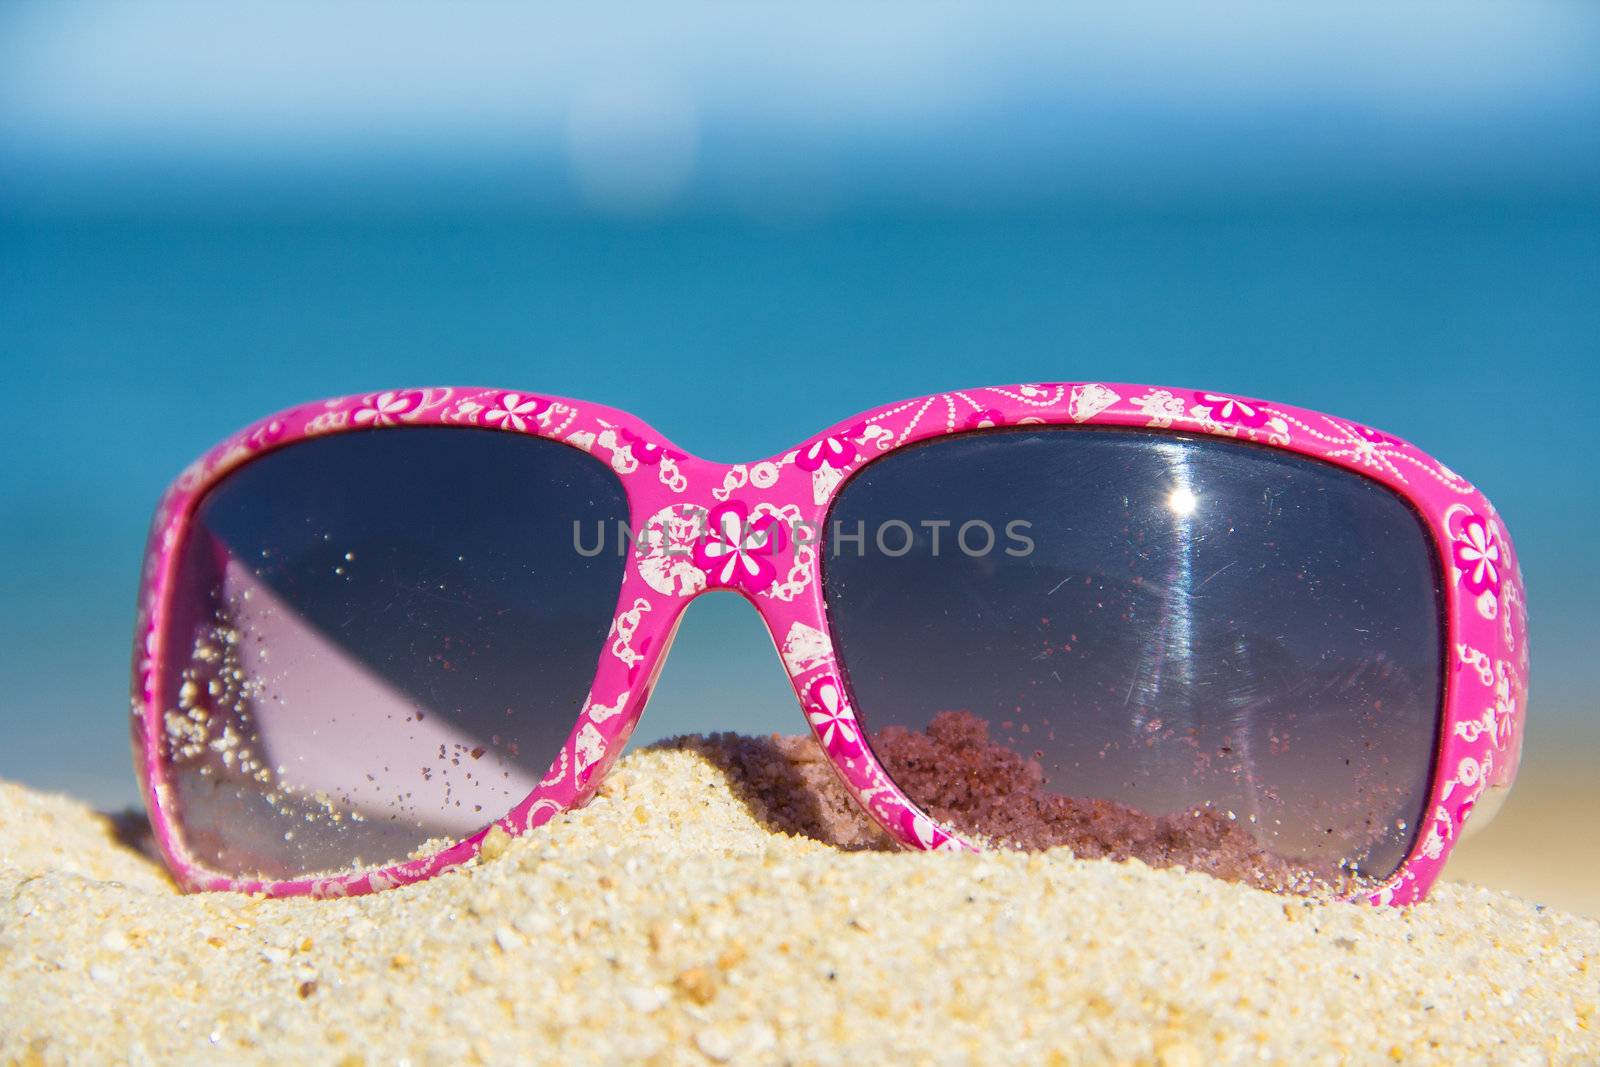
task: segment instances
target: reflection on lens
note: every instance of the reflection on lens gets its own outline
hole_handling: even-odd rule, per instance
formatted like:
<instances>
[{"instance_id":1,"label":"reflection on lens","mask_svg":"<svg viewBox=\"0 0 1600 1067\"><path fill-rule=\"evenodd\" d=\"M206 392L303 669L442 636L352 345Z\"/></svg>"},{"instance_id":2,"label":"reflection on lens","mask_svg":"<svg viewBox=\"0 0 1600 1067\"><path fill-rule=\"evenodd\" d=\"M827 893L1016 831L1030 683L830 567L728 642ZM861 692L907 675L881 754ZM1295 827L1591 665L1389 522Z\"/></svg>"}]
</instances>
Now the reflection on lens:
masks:
<instances>
[{"instance_id":1,"label":"reflection on lens","mask_svg":"<svg viewBox=\"0 0 1600 1067\"><path fill-rule=\"evenodd\" d=\"M228 476L201 499L181 546L167 619L163 679L167 772L185 848L205 868L240 877L288 878L338 873L419 857L472 834L525 798L547 770L582 706L617 600L623 560L612 552L584 558L572 548L573 521L614 523L627 515L621 483L602 463L575 449L542 439L463 429L408 428L351 433L293 445L252 461Z\"/></svg>"},{"instance_id":2,"label":"reflection on lens","mask_svg":"<svg viewBox=\"0 0 1600 1067\"><path fill-rule=\"evenodd\" d=\"M937 550L929 536L895 557L875 550L831 552L824 561L825 594L842 666L870 744L898 785L935 817L977 838L1025 848L1071 847L1077 854L1189 867L1273 889L1348 891L1394 872L1417 834L1437 739L1442 680L1439 571L1424 525L1403 501L1371 479L1320 462L1238 442L1154 432L1048 428L973 433L903 450L871 463L843 486L829 518L850 527L913 514L928 530L945 521L1027 522L1031 552L980 556Z\"/></svg>"}]
</instances>

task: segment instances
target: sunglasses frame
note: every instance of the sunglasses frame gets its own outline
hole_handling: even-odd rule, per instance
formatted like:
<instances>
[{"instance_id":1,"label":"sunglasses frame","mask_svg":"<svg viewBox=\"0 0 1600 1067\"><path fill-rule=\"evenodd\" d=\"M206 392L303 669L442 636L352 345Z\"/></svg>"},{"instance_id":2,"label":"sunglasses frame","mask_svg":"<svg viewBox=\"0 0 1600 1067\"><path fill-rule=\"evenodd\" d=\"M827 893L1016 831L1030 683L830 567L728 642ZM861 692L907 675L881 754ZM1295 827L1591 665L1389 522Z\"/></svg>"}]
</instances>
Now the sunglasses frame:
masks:
<instances>
[{"instance_id":1,"label":"sunglasses frame","mask_svg":"<svg viewBox=\"0 0 1600 1067\"><path fill-rule=\"evenodd\" d=\"M765 461L727 465L690 456L631 414L578 401L503 389L427 388L380 391L301 405L261 420L205 453L167 489L154 515L141 582L132 692L134 762L157 841L176 879L185 888L325 898L362 894L426 879L473 860L492 826L516 836L589 801L623 749L647 702L684 608L711 588L731 587L754 605L770 632L811 730L855 801L899 844L914 850L967 850L975 847L927 815L886 774L863 735L835 657L822 585L820 546L779 529L822 529L833 500L848 477L875 458L929 439L1014 425L1131 427L1231 437L1328 462L1376 480L1406 500L1427 525L1444 572L1444 695L1428 805L1407 859L1382 885L1351 897L1375 904L1407 905L1426 895L1479 801L1492 789L1495 807L1516 774L1523 732L1529 667L1524 589L1512 544L1493 505L1460 476L1405 441L1356 423L1289 406L1211 392L1119 384L1045 383L947 392L881 407L838 424ZM626 488L631 528L658 533L632 544L611 627L585 703L550 770L532 794L478 833L423 859L335 876L277 881L234 878L203 869L185 850L166 774L163 693L165 615L177 554L197 503L211 486L258 455L328 434L407 426L449 426L535 435L579 448L606 463Z\"/></svg>"}]
</instances>

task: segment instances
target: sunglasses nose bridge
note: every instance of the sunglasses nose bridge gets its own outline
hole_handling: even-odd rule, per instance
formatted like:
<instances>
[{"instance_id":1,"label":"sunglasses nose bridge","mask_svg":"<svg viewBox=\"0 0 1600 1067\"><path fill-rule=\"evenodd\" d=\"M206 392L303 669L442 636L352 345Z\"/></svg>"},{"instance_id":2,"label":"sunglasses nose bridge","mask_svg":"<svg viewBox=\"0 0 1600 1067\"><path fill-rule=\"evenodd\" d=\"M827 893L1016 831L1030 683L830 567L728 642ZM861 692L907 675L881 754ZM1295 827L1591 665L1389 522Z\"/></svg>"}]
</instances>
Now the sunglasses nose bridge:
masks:
<instances>
[{"instance_id":1,"label":"sunglasses nose bridge","mask_svg":"<svg viewBox=\"0 0 1600 1067\"><path fill-rule=\"evenodd\" d=\"M641 467L624 475L630 501L633 576L665 600L676 601L674 615L703 594L719 591L736 592L755 608L771 632L778 626L778 616L792 614L795 605L813 595L810 586L819 581L827 494L811 474L780 456L751 463L727 464L684 455L653 468Z\"/></svg>"}]
</instances>

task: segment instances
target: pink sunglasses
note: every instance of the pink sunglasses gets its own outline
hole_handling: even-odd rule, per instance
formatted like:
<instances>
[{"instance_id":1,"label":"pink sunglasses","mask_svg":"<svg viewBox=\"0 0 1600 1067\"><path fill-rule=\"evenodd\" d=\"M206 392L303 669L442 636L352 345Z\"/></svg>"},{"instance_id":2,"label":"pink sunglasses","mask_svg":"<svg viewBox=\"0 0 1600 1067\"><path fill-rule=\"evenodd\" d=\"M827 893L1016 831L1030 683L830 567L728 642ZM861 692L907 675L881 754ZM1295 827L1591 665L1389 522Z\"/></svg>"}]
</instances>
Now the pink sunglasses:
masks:
<instances>
[{"instance_id":1,"label":"pink sunglasses","mask_svg":"<svg viewBox=\"0 0 1600 1067\"><path fill-rule=\"evenodd\" d=\"M1493 506L1458 475L1405 442L1343 419L1223 394L1089 383L1024 385L945 393L876 409L763 462L727 466L686 455L633 416L600 406L503 390L440 388L389 391L304 405L265 419L217 447L182 474L157 507L142 584L133 695L134 756L153 826L173 873L186 888L339 897L419 881L473 859L490 833L521 834L590 799L637 724L687 602L715 587L738 590L764 618L814 734L849 792L895 842L921 850L1011 845L1179 864L1265 885L1403 905L1425 895L1476 807L1480 825L1504 797L1518 766L1528 671L1525 602L1511 543Z\"/></svg>"}]
</instances>

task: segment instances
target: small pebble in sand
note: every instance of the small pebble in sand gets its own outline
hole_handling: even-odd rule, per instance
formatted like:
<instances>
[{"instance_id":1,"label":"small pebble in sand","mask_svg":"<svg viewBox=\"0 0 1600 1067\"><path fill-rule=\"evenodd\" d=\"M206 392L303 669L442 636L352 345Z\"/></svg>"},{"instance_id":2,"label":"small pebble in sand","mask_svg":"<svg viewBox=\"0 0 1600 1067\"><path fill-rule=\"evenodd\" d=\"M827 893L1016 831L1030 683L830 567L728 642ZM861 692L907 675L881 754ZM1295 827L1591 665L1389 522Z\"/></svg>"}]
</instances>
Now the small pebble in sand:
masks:
<instances>
[{"instance_id":1,"label":"small pebble in sand","mask_svg":"<svg viewBox=\"0 0 1600 1067\"><path fill-rule=\"evenodd\" d=\"M737 1049L732 1039L716 1028L706 1027L696 1032L694 1039L697 1048L708 1058L717 1062L725 1062L732 1059Z\"/></svg>"},{"instance_id":2,"label":"small pebble in sand","mask_svg":"<svg viewBox=\"0 0 1600 1067\"><path fill-rule=\"evenodd\" d=\"M707 1005L716 998L718 991L718 982L710 970L704 967L691 967L680 972L675 976L673 983L680 993L698 1005Z\"/></svg>"},{"instance_id":3,"label":"small pebble in sand","mask_svg":"<svg viewBox=\"0 0 1600 1067\"><path fill-rule=\"evenodd\" d=\"M497 825L490 828L481 843L479 855L485 861L491 862L501 857L506 851L512 839L510 835L502 828Z\"/></svg>"}]
</instances>

